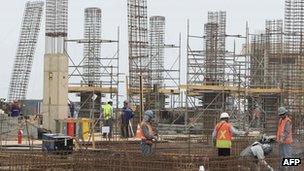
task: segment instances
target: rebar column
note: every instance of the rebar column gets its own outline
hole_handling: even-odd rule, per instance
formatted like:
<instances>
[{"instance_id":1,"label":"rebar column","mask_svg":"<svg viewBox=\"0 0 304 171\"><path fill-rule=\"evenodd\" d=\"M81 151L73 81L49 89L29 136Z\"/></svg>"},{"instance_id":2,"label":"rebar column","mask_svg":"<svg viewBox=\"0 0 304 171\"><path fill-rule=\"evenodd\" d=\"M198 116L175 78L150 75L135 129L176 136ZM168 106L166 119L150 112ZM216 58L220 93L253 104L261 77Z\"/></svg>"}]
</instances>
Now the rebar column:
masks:
<instances>
[{"instance_id":1,"label":"rebar column","mask_svg":"<svg viewBox=\"0 0 304 171\"><path fill-rule=\"evenodd\" d=\"M45 36L46 34L45 41L45 53L48 54L64 53L64 51L66 47L65 39L67 38L68 24L68 0L46 0L46 15Z\"/></svg>"},{"instance_id":2,"label":"rebar column","mask_svg":"<svg viewBox=\"0 0 304 171\"><path fill-rule=\"evenodd\" d=\"M28 87L29 79L32 67L34 55L40 29L43 9L44 2L40 1L36 1L34 2L26 2L23 18L19 40L13 69L10 82L8 97L8 101L10 102L14 100L25 100Z\"/></svg>"},{"instance_id":3,"label":"rebar column","mask_svg":"<svg viewBox=\"0 0 304 171\"><path fill-rule=\"evenodd\" d=\"M43 126L44 128L53 132L61 132L63 130L60 123L61 122L68 117L68 58L66 54L66 40L68 32L68 0L46 0L46 9L45 44L44 67L44 80L43 103Z\"/></svg>"},{"instance_id":4,"label":"rebar column","mask_svg":"<svg viewBox=\"0 0 304 171\"><path fill-rule=\"evenodd\" d=\"M84 38L86 40L88 40L88 43L84 43L84 49L83 53L84 57L83 70L83 75L85 83L86 84L92 85L92 84L96 85L100 84L101 71L101 67L100 54L101 44L96 41L101 39L101 16L102 16L100 8L86 8L85 11Z\"/></svg>"},{"instance_id":5,"label":"rebar column","mask_svg":"<svg viewBox=\"0 0 304 171\"><path fill-rule=\"evenodd\" d=\"M212 68L209 75L212 75L211 78L206 78L210 80L206 80L208 81L221 83L224 82L225 76L225 66L226 44L226 12L222 11L217 11L215 12L208 12L208 22L205 26L205 31L206 39L205 37L206 43L205 41L206 47L205 46L206 56L206 62L210 61L216 65L214 68ZM208 69L205 70L208 72Z\"/></svg>"},{"instance_id":6,"label":"rebar column","mask_svg":"<svg viewBox=\"0 0 304 171\"><path fill-rule=\"evenodd\" d=\"M150 80L148 76L149 74L149 69L148 64L149 64L148 41L147 16L147 0L128 0L128 27L129 49L129 83L128 92L130 100L135 104L139 104L139 99L140 89L139 91L140 83L140 76L142 76L143 82L143 88L147 90L147 88L151 87Z\"/></svg>"},{"instance_id":7,"label":"rebar column","mask_svg":"<svg viewBox=\"0 0 304 171\"><path fill-rule=\"evenodd\" d=\"M150 28L149 32L150 46L150 70L151 74L150 76L152 85L156 85L159 87L163 86L164 80L164 75L163 71L164 65L164 54L165 34L165 17L161 16L154 16L150 17Z\"/></svg>"}]
</instances>

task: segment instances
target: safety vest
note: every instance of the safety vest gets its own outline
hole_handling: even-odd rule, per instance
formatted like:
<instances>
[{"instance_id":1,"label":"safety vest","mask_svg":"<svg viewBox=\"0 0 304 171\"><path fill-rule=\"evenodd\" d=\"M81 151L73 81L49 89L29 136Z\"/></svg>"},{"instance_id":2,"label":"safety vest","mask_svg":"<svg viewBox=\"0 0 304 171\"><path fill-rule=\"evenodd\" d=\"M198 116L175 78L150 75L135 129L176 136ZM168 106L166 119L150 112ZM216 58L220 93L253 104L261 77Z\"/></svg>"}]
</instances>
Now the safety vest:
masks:
<instances>
[{"instance_id":1,"label":"safety vest","mask_svg":"<svg viewBox=\"0 0 304 171\"><path fill-rule=\"evenodd\" d=\"M147 139L146 138L144 135L143 129L142 129L144 125L148 127L149 133L153 134L153 130L150 124L143 122L141 122L137 130L136 134L136 138L143 140L143 141Z\"/></svg>"},{"instance_id":2,"label":"safety vest","mask_svg":"<svg viewBox=\"0 0 304 171\"><path fill-rule=\"evenodd\" d=\"M107 105L103 105L103 116L105 120L107 120L111 119L112 115L112 111L113 109L111 105L109 104L105 104Z\"/></svg>"},{"instance_id":3,"label":"safety vest","mask_svg":"<svg viewBox=\"0 0 304 171\"><path fill-rule=\"evenodd\" d=\"M276 139L278 143L279 142L281 138L284 134L284 131L286 123L288 122L292 123L291 122L290 118L286 116L286 118L284 119L281 118L279 121L277 133ZM290 127L288 136L287 137L284 141L283 143L286 144L291 144L293 142L292 135L292 127Z\"/></svg>"},{"instance_id":4,"label":"safety vest","mask_svg":"<svg viewBox=\"0 0 304 171\"><path fill-rule=\"evenodd\" d=\"M222 121L217 124L215 128L216 130L216 147L219 148L231 148L232 144L231 142L232 138L231 128L231 124L226 122L227 121Z\"/></svg>"}]
</instances>

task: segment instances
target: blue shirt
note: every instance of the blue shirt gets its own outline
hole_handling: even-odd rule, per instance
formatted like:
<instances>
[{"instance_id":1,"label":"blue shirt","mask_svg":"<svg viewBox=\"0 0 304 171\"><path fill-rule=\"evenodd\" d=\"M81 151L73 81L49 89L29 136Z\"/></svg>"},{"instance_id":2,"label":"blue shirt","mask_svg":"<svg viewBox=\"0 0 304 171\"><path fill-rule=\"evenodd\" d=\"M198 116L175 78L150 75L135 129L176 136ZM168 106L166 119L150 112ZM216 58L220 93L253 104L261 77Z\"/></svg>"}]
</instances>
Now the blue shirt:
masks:
<instances>
[{"instance_id":1,"label":"blue shirt","mask_svg":"<svg viewBox=\"0 0 304 171\"><path fill-rule=\"evenodd\" d=\"M130 119L132 119L134 117L134 113L133 112L130 108L126 107L123 107L122 114L122 123L124 124L128 124Z\"/></svg>"},{"instance_id":2,"label":"blue shirt","mask_svg":"<svg viewBox=\"0 0 304 171\"><path fill-rule=\"evenodd\" d=\"M11 110L11 117L18 117L20 114L20 107L16 105L12 105Z\"/></svg>"}]
</instances>

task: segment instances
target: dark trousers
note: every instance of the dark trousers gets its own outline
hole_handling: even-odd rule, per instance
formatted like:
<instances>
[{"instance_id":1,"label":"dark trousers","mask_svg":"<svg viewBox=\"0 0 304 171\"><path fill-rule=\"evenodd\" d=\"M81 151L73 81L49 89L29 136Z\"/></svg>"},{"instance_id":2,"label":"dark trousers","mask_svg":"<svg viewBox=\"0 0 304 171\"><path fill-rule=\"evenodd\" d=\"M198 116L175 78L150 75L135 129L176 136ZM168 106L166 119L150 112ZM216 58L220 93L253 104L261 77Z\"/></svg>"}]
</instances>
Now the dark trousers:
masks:
<instances>
[{"instance_id":1,"label":"dark trousers","mask_svg":"<svg viewBox=\"0 0 304 171\"><path fill-rule=\"evenodd\" d=\"M218 156L230 156L230 148L218 148Z\"/></svg>"},{"instance_id":2,"label":"dark trousers","mask_svg":"<svg viewBox=\"0 0 304 171\"><path fill-rule=\"evenodd\" d=\"M127 124L122 124L121 127L121 131L123 139L124 138L129 138L129 125Z\"/></svg>"}]
</instances>

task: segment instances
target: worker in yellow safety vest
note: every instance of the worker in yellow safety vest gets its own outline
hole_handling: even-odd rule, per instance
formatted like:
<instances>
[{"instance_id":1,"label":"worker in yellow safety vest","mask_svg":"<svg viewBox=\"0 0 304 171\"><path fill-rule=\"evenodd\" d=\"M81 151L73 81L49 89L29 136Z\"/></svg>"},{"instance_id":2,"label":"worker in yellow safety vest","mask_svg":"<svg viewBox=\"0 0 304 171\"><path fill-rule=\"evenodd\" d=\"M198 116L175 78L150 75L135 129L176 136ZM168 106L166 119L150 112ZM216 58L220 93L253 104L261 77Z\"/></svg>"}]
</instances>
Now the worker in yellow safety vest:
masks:
<instances>
[{"instance_id":1,"label":"worker in yellow safety vest","mask_svg":"<svg viewBox=\"0 0 304 171\"><path fill-rule=\"evenodd\" d=\"M104 105L102 106L103 110L103 126L108 126L110 129L108 136L109 138L112 137L112 133L113 117L113 108L112 104L113 104L112 100L108 100L108 102ZM103 133L103 137L107 136L105 135L107 134Z\"/></svg>"},{"instance_id":2,"label":"worker in yellow safety vest","mask_svg":"<svg viewBox=\"0 0 304 171\"><path fill-rule=\"evenodd\" d=\"M228 113L225 112L220 115L220 122L216 125L214 130L212 134L212 139L215 144L216 142L216 148L218 148L218 156L230 156L230 151L232 144L232 140L233 134L245 134L245 132L243 131L239 131L232 126L230 122L229 124L229 119L230 117Z\"/></svg>"}]
</instances>

